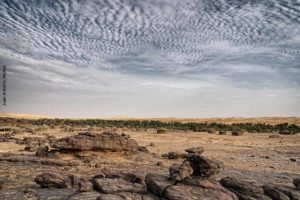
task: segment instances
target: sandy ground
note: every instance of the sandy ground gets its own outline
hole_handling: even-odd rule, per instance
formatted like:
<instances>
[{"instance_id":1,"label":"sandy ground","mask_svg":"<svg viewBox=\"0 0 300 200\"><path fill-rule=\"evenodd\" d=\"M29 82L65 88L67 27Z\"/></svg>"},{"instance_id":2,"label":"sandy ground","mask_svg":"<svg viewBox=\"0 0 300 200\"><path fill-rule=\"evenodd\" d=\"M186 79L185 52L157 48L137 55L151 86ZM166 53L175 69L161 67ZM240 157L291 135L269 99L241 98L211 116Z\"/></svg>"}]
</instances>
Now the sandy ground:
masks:
<instances>
[{"instance_id":1,"label":"sandy ground","mask_svg":"<svg viewBox=\"0 0 300 200\"><path fill-rule=\"evenodd\" d=\"M269 138L270 134L266 133L254 134L246 133L242 136L221 135L204 133L182 132L173 132L165 134L161 134L145 132L130 132L131 137L136 140L141 145L147 146L153 141L155 145L154 147L148 146L149 152L160 154L172 151L184 152L186 148L191 147L202 146L205 150L203 155L215 158L224 162L225 166L230 168L255 171L267 171L279 173L300 173L300 135L290 135L282 136L282 138ZM292 162L290 158L296 159L296 162Z\"/></svg>"},{"instance_id":2,"label":"sandy ground","mask_svg":"<svg viewBox=\"0 0 300 200\"><path fill-rule=\"evenodd\" d=\"M284 135L279 138L268 138L273 134L267 133L254 134L246 133L241 136L221 135L215 134L188 132L170 132L162 134L146 131L124 131L137 141L140 146L146 146L151 154L147 154L128 156L116 153L104 153L100 154L94 153L94 158L80 166L76 167L61 167L33 164L28 162L24 163L0 161L0 178L8 180L7 187L14 187L16 183L24 186L29 184L33 184L33 177L37 174L44 171L57 171L63 173L71 173L81 175L88 175L92 176L99 173L99 168L95 167L96 161L101 168L109 168L146 173L153 171L158 171L167 172L169 166L173 163L179 163L182 161L162 159L161 154L173 151L184 152L186 148L200 146L204 147L205 151L202 155L223 161L225 168L219 176L228 176L253 177L264 182L283 182L296 176L300 178L300 134L296 135ZM4 142L0 144L0 154L6 152L10 152L22 155L34 155L34 152L29 152L23 151L25 145L20 145L13 143ZM77 132L64 132L58 129L54 129L41 132L32 136L54 135L57 137L64 137L75 134ZM15 136L20 138L31 135L28 133ZM163 166L156 166L158 161L163 161ZM291 158L296 159L296 161L290 161ZM154 146L148 145L153 142ZM119 130L119 133L123 132Z\"/></svg>"}]
</instances>

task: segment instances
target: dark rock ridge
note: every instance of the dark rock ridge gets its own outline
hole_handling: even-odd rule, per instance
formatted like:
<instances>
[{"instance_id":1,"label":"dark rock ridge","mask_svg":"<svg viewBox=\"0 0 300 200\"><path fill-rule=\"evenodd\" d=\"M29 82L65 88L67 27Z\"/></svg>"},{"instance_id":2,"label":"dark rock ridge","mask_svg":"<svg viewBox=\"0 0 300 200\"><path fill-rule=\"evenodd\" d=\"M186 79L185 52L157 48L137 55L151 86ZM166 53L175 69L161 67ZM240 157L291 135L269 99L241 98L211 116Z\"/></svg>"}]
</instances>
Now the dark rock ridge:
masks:
<instances>
[{"instance_id":1,"label":"dark rock ridge","mask_svg":"<svg viewBox=\"0 0 300 200\"><path fill-rule=\"evenodd\" d=\"M85 151L89 150L94 151L131 151L133 152L138 150L138 145L136 141L127 137L126 135L124 136L115 133L111 133L105 132L101 134L94 133L90 132L86 132L84 133L80 133L77 135L59 139L50 144L51 147L54 148L61 150L76 150Z\"/></svg>"}]
</instances>

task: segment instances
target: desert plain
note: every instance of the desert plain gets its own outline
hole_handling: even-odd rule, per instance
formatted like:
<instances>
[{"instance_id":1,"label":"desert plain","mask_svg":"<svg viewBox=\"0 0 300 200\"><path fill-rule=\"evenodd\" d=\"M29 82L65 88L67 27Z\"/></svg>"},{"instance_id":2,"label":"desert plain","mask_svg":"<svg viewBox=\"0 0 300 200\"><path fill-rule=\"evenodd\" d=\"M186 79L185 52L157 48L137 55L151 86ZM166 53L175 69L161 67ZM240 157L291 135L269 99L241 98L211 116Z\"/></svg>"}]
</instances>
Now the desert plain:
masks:
<instances>
[{"instance_id":1,"label":"desert plain","mask_svg":"<svg viewBox=\"0 0 300 200\"><path fill-rule=\"evenodd\" d=\"M167 130L159 134L156 129L140 129L97 127L82 128L78 129L60 126L50 128L44 128L37 131L26 129L22 131L4 131L0 133L0 177L0 199L113 199L175 199L278 199L299 199L300 157L300 134L256 133L243 132L242 134L235 136L228 131L222 134L217 131L209 133L186 130ZM84 149L85 143L94 142L103 135L107 138L97 143L101 148ZM201 152L186 153L186 150L192 148L200 148ZM188 180L198 180L198 184L187 184ZM230 183L225 177L235 178ZM162 177L153 176L153 181L150 174L157 174ZM210 181L208 185L200 181ZM202 160L195 164L198 157ZM162 192L157 192L158 187ZM187 168L185 163L189 163Z\"/></svg>"}]
</instances>

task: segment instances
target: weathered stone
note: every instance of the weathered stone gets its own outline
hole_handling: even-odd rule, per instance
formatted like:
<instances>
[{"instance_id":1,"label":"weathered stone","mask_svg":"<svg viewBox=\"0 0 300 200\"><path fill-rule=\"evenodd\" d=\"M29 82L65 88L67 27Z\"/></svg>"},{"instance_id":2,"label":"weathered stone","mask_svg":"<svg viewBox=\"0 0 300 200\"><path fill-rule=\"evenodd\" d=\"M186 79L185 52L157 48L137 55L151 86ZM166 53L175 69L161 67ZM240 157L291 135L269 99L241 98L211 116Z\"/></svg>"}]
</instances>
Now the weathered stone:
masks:
<instances>
[{"instance_id":1,"label":"weathered stone","mask_svg":"<svg viewBox=\"0 0 300 200\"><path fill-rule=\"evenodd\" d=\"M145 180L147 188L149 191L158 196L163 196L164 193L167 187L168 188L170 186L175 184L175 182L171 180L167 177L159 174L150 173L146 175Z\"/></svg>"},{"instance_id":2,"label":"weathered stone","mask_svg":"<svg viewBox=\"0 0 300 200\"><path fill-rule=\"evenodd\" d=\"M185 151L192 154L202 154L204 152L204 148L202 147L195 147L187 149Z\"/></svg>"},{"instance_id":3,"label":"weathered stone","mask_svg":"<svg viewBox=\"0 0 300 200\"><path fill-rule=\"evenodd\" d=\"M152 142L148 145L151 146L152 146L152 147L156 145Z\"/></svg>"},{"instance_id":4,"label":"weathered stone","mask_svg":"<svg viewBox=\"0 0 300 200\"><path fill-rule=\"evenodd\" d=\"M275 200L290 200L290 198L282 192L275 187L273 186L268 185L264 185L263 187L264 193L272 199Z\"/></svg>"},{"instance_id":5,"label":"weathered stone","mask_svg":"<svg viewBox=\"0 0 300 200\"><path fill-rule=\"evenodd\" d=\"M78 193L71 197L69 200L97 200L98 198L101 194L97 192L93 191L91 192L86 192Z\"/></svg>"},{"instance_id":6,"label":"weathered stone","mask_svg":"<svg viewBox=\"0 0 300 200\"><path fill-rule=\"evenodd\" d=\"M274 186L274 188L275 188L279 191L281 192L287 196L292 200L300 200L300 192L294 188L293 188L286 186Z\"/></svg>"},{"instance_id":7,"label":"weathered stone","mask_svg":"<svg viewBox=\"0 0 300 200\"><path fill-rule=\"evenodd\" d=\"M144 194L142 197L143 200L160 200L160 198L152 194Z\"/></svg>"},{"instance_id":8,"label":"weathered stone","mask_svg":"<svg viewBox=\"0 0 300 200\"><path fill-rule=\"evenodd\" d=\"M93 184L89 181L80 181L78 184L79 188L78 191L81 192L89 192L93 191Z\"/></svg>"},{"instance_id":9,"label":"weathered stone","mask_svg":"<svg viewBox=\"0 0 300 200\"><path fill-rule=\"evenodd\" d=\"M186 161L181 164L182 165L176 164L174 164L169 167L170 178L176 181L180 181L190 176L193 172L193 168L191 166L189 161Z\"/></svg>"},{"instance_id":10,"label":"weathered stone","mask_svg":"<svg viewBox=\"0 0 300 200\"><path fill-rule=\"evenodd\" d=\"M170 152L167 154L163 154L162 157L169 159L176 159L183 158L187 158L187 154L185 154L177 152Z\"/></svg>"},{"instance_id":11,"label":"weathered stone","mask_svg":"<svg viewBox=\"0 0 300 200\"><path fill-rule=\"evenodd\" d=\"M43 188L71 188L71 179L70 181L69 177L60 175L55 173L44 173L37 175L34 180L37 184L38 184Z\"/></svg>"},{"instance_id":12,"label":"weathered stone","mask_svg":"<svg viewBox=\"0 0 300 200\"><path fill-rule=\"evenodd\" d=\"M124 200L124 198L117 194L101 194L98 198L97 200Z\"/></svg>"},{"instance_id":13,"label":"weathered stone","mask_svg":"<svg viewBox=\"0 0 300 200\"><path fill-rule=\"evenodd\" d=\"M142 146L138 146L138 151L145 152L145 153L149 153L148 149L146 148L148 147Z\"/></svg>"},{"instance_id":14,"label":"weathered stone","mask_svg":"<svg viewBox=\"0 0 300 200\"><path fill-rule=\"evenodd\" d=\"M233 178L227 177L220 179L220 183L226 188L237 195L241 200L251 200L266 199L270 199L263 195L264 193L263 189L257 185L256 184L256 183L248 181L238 180Z\"/></svg>"},{"instance_id":15,"label":"weathered stone","mask_svg":"<svg viewBox=\"0 0 300 200\"><path fill-rule=\"evenodd\" d=\"M70 199L74 194L75 196L76 191L75 189L69 188L63 188L59 189L55 188L44 188L42 189L38 189L34 191L35 197L36 195L37 200L65 200ZM28 198L28 200L31 200L31 198ZM25 200L25 198L23 199Z\"/></svg>"},{"instance_id":16,"label":"weathered stone","mask_svg":"<svg viewBox=\"0 0 300 200\"><path fill-rule=\"evenodd\" d=\"M300 178L295 178L294 180L293 178L293 183L295 187L299 190L300 190Z\"/></svg>"},{"instance_id":17,"label":"weathered stone","mask_svg":"<svg viewBox=\"0 0 300 200\"><path fill-rule=\"evenodd\" d=\"M138 147L137 143L135 140L124 137L115 133L109 133L105 132L101 134L92 133L90 132L85 132L87 133L83 133L73 136L64 138L56 140L54 143L50 144L52 148L56 148L62 150L93 150L98 151L96 150L103 151L137 151Z\"/></svg>"},{"instance_id":18,"label":"weathered stone","mask_svg":"<svg viewBox=\"0 0 300 200\"><path fill-rule=\"evenodd\" d=\"M40 148L39 146L36 152L36 156L45 157L49 154L48 153L49 149L48 146L41 146Z\"/></svg>"},{"instance_id":19,"label":"weathered stone","mask_svg":"<svg viewBox=\"0 0 300 200\"><path fill-rule=\"evenodd\" d=\"M124 192L140 193L141 194L147 193L147 192L144 186L140 184L127 182L124 180L120 178L113 179L107 178L102 178L100 179L94 179L93 182L94 187L100 191L101 193L108 194Z\"/></svg>"},{"instance_id":20,"label":"weathered stone","mask_svg":"<svg viewBox=\"0 0 300 200\"><path fill-rule=\"evenodd\" d=\"M213 200L217 199L228 200L237 200L238 198L233 194L229 192L224 191L224 190L209 188L205 188L197 186L178 184L179 185L174 185L167 188L164 197L171 200L185 200L198 199Z\"/></svg>"},{"instance_id":21,"label":"weathered stone","mask_svg":"<svg viewBox=\"0 0 300 200\"><path fill-rule=\"evenodd\" d=\"M191 166L193 169L193 175L196 176L209 177L213 175L218 174L220 170L223 166L223 163L217 160L213 159L209 159L197 154L189 154L189 156L187 159L187 161L189 161Z\"/></svg>"},{"instance_id":22,"label":"weathered stone","mask_svg":"<svg viewBox=\"0 0 300 200\"><path fill-rule=\"evenodd\" d=\"M118 193L118 195L122 197L124 200L144 200L143 197L143 196L144 195L140 194L125 192L121 192L123 193Z\"/></svg>"}]
</instances>

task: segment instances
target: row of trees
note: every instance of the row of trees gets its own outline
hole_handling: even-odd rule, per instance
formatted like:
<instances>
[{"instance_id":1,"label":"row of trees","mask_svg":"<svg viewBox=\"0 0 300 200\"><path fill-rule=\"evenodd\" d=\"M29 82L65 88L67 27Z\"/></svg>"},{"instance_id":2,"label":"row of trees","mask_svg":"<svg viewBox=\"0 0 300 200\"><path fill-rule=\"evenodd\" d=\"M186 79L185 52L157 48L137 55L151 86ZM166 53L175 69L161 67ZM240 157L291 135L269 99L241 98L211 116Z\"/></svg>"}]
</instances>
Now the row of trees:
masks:
<instances>
[{"instance_id":1,"label":"row of trees","mask_svg":"<svg viewBox=\"0 0 300 200\"><path fill-rule=\"evenodd\" d=\"M66 125L76 127L83 126L100 127L133 128L138 128L147 129L152 128L157 129L162 128L180 130L191 130L197 132L202 132L212 130L221 131L244 131L252 133L275 132L300 133L300 126L293 124L284 123L275 125L273 125L262 123L236 123L232 124L212 123L192 123L170 122L165 122L150 120L113 120L91 119L38 119L36 120L30 119L1 118L0 119L0 124L3 125L19 126L30 125L36 125L61 126Z\"/></svg>"}]
</instances>

